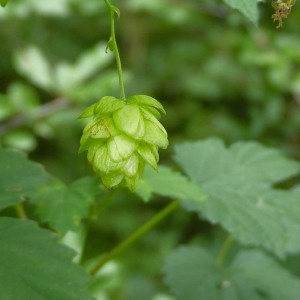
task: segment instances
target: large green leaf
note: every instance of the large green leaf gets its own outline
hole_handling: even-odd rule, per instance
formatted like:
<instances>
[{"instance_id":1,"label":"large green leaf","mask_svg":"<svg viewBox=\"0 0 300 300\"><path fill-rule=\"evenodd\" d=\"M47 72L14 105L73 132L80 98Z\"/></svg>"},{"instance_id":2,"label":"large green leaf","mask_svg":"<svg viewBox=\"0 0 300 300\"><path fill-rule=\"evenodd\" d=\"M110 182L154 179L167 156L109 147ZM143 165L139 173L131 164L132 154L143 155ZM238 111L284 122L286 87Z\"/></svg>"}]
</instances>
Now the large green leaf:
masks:
<instances>
[{"instance_id":1,"label":"large green leaf","mask_svg":"<svg viewBox=\"0 0 300 300\"><path fill-rule=\"evenodd\" d=\"M173 198L182 200L187 199L203 202L205 200L206 196L200 188L200 187L188 180L188 178L184 176L177 172L172 171L171 169L166 167L160 166L157 173L151 167L146 167L143 178L140 181L136 193L140 195L145 201L149 201L153 194L156 194Z\"/></svg>"},{"instance_id":2,"label":"large green leaf","mask_svg":"<svg viewBox=\"0 0 300 300\"><path fill-rule=\"evenodd\" d=\"M209 198L204 202L184 201L185 209L197 211L203 216L214 223L219 223L242 243L250 245L261 245L280 256L284 256L285 252L300 250L300 246L290 239L295 235L294 230L300 226L300 218L290 214L292 209L298 210L300 202L299 192L279 191L271 188L273 184L298 173L300 169L299 163L285 158L279 151L265 148L257 143L237 143L226 149L223 143L217 139L212 139L202 142L186 143L175 147L175 159L194 182L198 183Z\"/></svg>"},{"instance_id":3,"label":"large green leaf","mask_svg":"<svg viewBox=\"0 0 300 300\"><path fill-rule=\"evenodd\" d=\"M204 249L195 247L182 247L172 253L167 259L164 267L165 281L170 288L172 292L178 299L191 300L206 300L210 299L219 300L295 300L299 298L300 284L299 279L293 276L280 266L271 258L258 250L252 250L242 251L238 253L230 265L226 267L218 266L215 259L209 252Z\"/></svg>"},{"instance_id":4,"label":"large green leaf","mask_svg":"<svg viewBox=\"0 0 300 300\"><path fill-rule=\"evenodd\" d=\"M59 244L52 234L48 231L37 227L34 222L7 218L0 218L0 283L1 299L6 300L14 300L18 299L31 300L56 300L60 299L69 300L91 300L93 299L88 291L88 286L90 282L89 278L81 268L71 262L72 254L71 250Z\"/></svg>"},{"instance_id":5,"label":"large green leaf","mask_svg":"<svg viewBox=\"0 0 300 300\"><path fill-rule=\"evenodd\" d=\"M85 177L76 181L68 187L60 183L55 185L50 185L34 194L30 199L30 203L35 205L37 214L38 214L42 222L47 222L53 228L63 234L70 230L76 230L82 219L88 217L89 209L94 200L95 195L99 192L98 183L99 181L93 177Z\"/></svg>"},{"instance_id":6,"label":"large green leaf","mask_svg":"<svg viewBox=\"0 0 300 300\"><path fill-rule=\"evenodd\" d=\"M258 25L259 14L257 2L259 2L256 0L225 0L223 1L231 7L238 10L246 16L250 21L256 25Z\"/></svg>"},{"instance_id":7,"label":"large green leaf","mask_svg":"<svg viewBox=\"0 0 300 300\"><path fill-rule=\"evenodd\" d=\"M41 165L29 161L23 153L11 150L5 149L0 148L0 209L13 205L22 201L22 199L30 193L46 183L50 180L50 175L47 174Z\"/></svg>"}]
</instances>

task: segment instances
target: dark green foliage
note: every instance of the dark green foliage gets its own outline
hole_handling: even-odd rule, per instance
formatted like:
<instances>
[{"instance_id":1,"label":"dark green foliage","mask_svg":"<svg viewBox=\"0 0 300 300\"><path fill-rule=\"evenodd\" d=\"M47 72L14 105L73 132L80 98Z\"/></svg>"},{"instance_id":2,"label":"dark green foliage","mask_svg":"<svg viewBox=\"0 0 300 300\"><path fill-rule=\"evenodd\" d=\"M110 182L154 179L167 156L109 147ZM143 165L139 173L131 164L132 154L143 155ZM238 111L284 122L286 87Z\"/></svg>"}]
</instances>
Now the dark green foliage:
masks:
<instances>
[{"instance_id":1,"label":"dark green foliage","mask_svg":"<svg viewBox=\"0 0 300 300\"><path fill-rule=\"evenodd\" d=\"M0 209L13 205L20 202L24 200L26 196L37 189L42 185L47 183L51 177L45 171L42 166L32 162L29 162L26 157L25 154L18 151L9 150L0 148L0 191L1 195L0 202Z\"/></svg>"},{"instance_id":2,"label":"dark green foliage","mask_svg":"<svg viewBox=\"0 0 300 300\"><path fill-rule=\"evenodd\" d=\"M245 299L258 300L268 299L271 300L279 300L283 299L294 300L298 298L300 286L300 280L286 271L273 259L264 253L257 250L245 250L240 252L229 265L225 267L216 265L215 259L207 250L196 247L182 247L177 250L168 257L164 269L166 276L165 281L170 287L173 293L181 299L192 300L205 300L209 299L220 300L241 300Z\"/></svg>"},{"instance_id":3,"label":"dark green foliage","mask_svg":"<svg viewBox=\"0 0 300 300\"><path fill-rule=\"evenodd\" d=\"M89 278L85 272L71 262L72 251L63 246L58 244L53 235L48 231L38 228L34 222L2 217L0 223L0 282L1 297L6 300L19 299L26 299L41 300L45 299L54 300L60 299L77 300L93 300L88 291Z\"/></svg>"},{"instance_id":4,"label":"dark green foliage","mask_svg":"<svg viewBox=\"0 0 300 300\"><path fill-rule=\"evenodd\" d=\"M68 187L61 183L54 183L43 188L35 193L30 197L29 202L35 206L36 213L38 214L40 220L49 224L53 229L57 230L60 234L64 235L70 230L77 230L82 220L88 216L90 208L94 201L94 197L99 193L99 184L97 178L88 177L84 177L74 182Z\"/></svg>"}]
</instances>

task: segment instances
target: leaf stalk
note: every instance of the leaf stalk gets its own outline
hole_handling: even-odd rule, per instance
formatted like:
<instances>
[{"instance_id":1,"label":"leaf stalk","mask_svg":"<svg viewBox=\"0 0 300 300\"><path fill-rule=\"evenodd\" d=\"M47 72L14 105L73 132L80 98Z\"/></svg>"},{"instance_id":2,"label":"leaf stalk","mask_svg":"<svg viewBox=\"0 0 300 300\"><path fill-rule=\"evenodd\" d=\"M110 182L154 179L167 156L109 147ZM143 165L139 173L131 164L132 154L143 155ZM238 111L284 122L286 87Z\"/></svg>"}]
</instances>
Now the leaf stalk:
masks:
<instances>
[{"instance_id":1,"label":"leaf stalk","mask_svg":"<svg viewBox=\"0 0 300 300\"><path fill-rule=\"evenodd\" d=\"M17 215L19 219L23 220L27 220L28 218L26 213L22 202L17 204L14 207Z\"/></svg>"},{"instance_id":2,"label":"leaf stalk","mask_svg":"<svg viewBox=\"0 0 300 300\"><path fill-rule=\"evenodd\" d=\"M233 237L232 239L231 235L228 235L228 236L224 242L220 251L217 257L216 262L217 266L221 266L226 258L230 249L231 246L233 242Z\"/></svg>"},{"instance_id":3,"label":"leaf stalk","mask_svg":"<svg viewBox=\"0 0 300 300\"><path fill-rule=\"evenodd\" d=\"M143 236L151 229L161 221L166 218L169 214L179 207L179 201L175 201L171 203L158 213L142 226L139 228L127 238L122 242L119 244L103 257L99 262L89 273L93 276L109 261L122 252L130 245Z\"/></svg>"}]
</instances>

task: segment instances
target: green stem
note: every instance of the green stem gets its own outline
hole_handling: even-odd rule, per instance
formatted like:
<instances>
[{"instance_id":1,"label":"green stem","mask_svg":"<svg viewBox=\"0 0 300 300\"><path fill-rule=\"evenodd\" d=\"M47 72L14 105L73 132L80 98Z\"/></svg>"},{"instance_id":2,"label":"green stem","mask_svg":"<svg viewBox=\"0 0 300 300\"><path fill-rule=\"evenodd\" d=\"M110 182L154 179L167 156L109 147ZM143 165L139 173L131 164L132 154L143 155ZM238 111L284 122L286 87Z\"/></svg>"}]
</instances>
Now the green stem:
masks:
<instances>
[{"instance_id":1,"label":"green stem","mask_svg":"<svg viewBox=\"0 0 300 300\"><path fill-rule=\"evenodd\" d=\"M28 219L28 218L25 211L22 203L19 203L14 206L14 207L16 211L18 218L24 220Z\"/></svg>"},{"instance_id":2,"label":"green stem","mask_svg":"<svg viewBox=\"0 0 300 300\"><path fill-rule=\"evenodd\" d=\"M120 92L120 96L121 100L126 100L124 87L123 76L122 70L121 61L116 40L115 33L114 16L115 18L116 8L112 5L110 4L109 0L104 0L109 10L110 16L110 26L111 34L109 42L109 49L111 49L115 54L117 68L119 81Z\"/></svg>"},{"instance_id":3,"label":"green stem","mask_svg":"<svg viewBox=\"0 0 300 300\"><path fill-rule=\"evenodd\" d=\"M231 235L228 235L228 236L224 242L220 251L217 257L216 262L217 265L220 266L222 265L225 259L226 258L230 248L233 242L233 237L232 239Z\"/></svg>"},{"instance_id":4,"label":"green stem","mask_svg":"<svg viewBox=\"0 0 300 300\"><path fill-rule=\"evenodd\" d=\"M117 255L123 251L130 245L143 236L151 229L157 224L165 218L173 211L178 207L179 207L179 201L175 201L171 203L146 223L127 238L121 243L114 248L101 259L101 260L90 272L91 275L95 275L98 271L100 268Z\"/></svg>"}]
</instances>

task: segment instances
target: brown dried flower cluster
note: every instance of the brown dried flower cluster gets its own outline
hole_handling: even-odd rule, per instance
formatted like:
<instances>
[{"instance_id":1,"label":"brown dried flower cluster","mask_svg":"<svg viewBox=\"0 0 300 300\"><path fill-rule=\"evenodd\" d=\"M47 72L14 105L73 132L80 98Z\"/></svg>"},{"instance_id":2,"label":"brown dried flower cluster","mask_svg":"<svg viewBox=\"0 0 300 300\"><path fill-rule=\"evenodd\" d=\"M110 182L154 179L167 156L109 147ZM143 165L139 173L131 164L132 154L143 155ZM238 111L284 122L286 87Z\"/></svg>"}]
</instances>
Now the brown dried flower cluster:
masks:
<instances>
[{"instance_id":1,"label":"brown dried flower cluster","mask_svg":"<svg viewBox=\"0 0 300 300\"><path fill-rule=\"evenodd\" d=\"M275 10L275 12L272 16L274 22L277 21L278 21L278 26L275 28L280 28L283 24L283 19L288 17L289 14L296 1L297 0L277 0L276 2L272 2L272 6Z\"/></svg>"}]
</instances>

